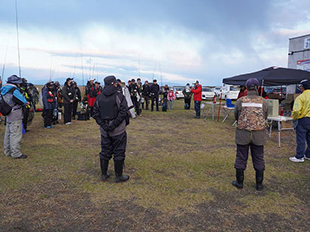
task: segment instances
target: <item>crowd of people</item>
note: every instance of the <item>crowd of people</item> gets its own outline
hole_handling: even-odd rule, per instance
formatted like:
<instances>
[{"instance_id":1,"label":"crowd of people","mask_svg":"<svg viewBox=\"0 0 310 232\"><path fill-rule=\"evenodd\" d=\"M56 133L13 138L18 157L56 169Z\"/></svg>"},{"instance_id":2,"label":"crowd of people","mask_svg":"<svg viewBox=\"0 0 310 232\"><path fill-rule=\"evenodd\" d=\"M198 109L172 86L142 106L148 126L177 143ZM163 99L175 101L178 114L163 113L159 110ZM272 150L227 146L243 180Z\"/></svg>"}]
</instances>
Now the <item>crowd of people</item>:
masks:
<instances>
[{"instance_id":1,"label":"crowd of people","mask_svg":"<svg viewBox=\"0 0 310 232\"><path fill-rule=\"evenodd\" d=\"M141 78L128 80L128 85L113 76L107 76L104 80L104 89L93 79L89 80L85 88L85 96L83 97L79 88L72 78L67 78L62 88L58 82L48 81L41 90L43 109L42 114L45 128L49 129L55 126L59 121L63 106L64 125L72 125L71 119L76 120L78 103L81 103L81 109L85 109L85 113L93 117L100 126L101 138L100 166L102 171L101 180L105 181L109 178L108 167L109 160L114 156L115 182L123 182L129 179L129 175L123 175L123 170L127 140L126 127L129 123L130 108L139 116L143 110L148 110L151 103L151 111L158 111L161 104L162 111L173 110L173 104L176 99L175 91L166 85L161 89L155 79L151 85L146 80L142 86ZM265 124L268 114L268 104L257 79L251 77L241 89L235 106L234 113L237 124L235 139L237 150L235 163L236 177L232 184L239 189L243 189L244 172L246 168L250 148L254 168L256 172L256 189L261 191L264 177L265 164L264 157L264 146L267 141L265 130ZM0 81L2 103L7 103L11 109L9 113L5 115L6 127L4 138L4 154L13 158L28 158L21 151L20 146L23 130L27 133L27 126L31 118L30 114L35 112L39 92L36 87L25 79L12 74L7 80L7 84L3 88ZM296 98L293 110L293 117L297 140L296 156L288 158L293 162L304 162L305 159L310 160L310 129L309 124L310 94L310 81L305 80L300 84L302 94ZM189 110L193 95L196 118L200 118L200 112L202 96L202 87L197 80L192 88L189 83L183 89L184 101L184 109ZM307 141L308 149L304 147ZM162 98L158 97L162 93Z\"/></svg>"}]
</instances>

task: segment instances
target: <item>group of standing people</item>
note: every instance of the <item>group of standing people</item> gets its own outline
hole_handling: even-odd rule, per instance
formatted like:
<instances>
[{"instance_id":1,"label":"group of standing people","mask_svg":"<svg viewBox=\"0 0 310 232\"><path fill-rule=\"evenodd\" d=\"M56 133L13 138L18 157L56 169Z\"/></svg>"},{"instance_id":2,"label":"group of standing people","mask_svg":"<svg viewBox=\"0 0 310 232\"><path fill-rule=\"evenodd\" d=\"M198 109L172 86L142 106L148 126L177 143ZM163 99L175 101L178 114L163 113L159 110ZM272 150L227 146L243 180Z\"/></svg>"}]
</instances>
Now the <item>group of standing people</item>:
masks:
<instances>
[{"instance_id":1,"label":"group of standing people","mask_svg":"<svg viewBox=\"0 0 310 232\"><path fill-rule=\"evenodd\" d=\"M129 90L134 107L137 115L141 115L142 109L149 110L150 100L151 102L151 111L159 111L159 103L161 103L162 111L173 110L174 102L176 99L176 95L174 89L169 87L166 85L161 89L157 82L155 78L151 84L146 80L143 86L140 78L138 78L136 83L135 79L129 80L127 86ZM191 101L193 96L195 106L196 114L195 118L200 118L200 107L202 99L202 87L197 80L192 88L188 82L187 84L182 92L184 96L184 108L188 110L190 109ZM162 98L160 98L160 94L162 94Z\"/></svg>"},{"instance_id":2,"label":"group of standing people","mask_svg":"<svg viewBox=\"0 0 310 232\"><path fill-rule=\"evenodd\" d=\"M128 80L128 87L133 104L137 115L141 115L142 109L149 110L149 105L151 100L151 111L154 111L154 107L158 112L159 110L159 102L160 100L159 95L161 92L160 87L157 83L157 79L154 79L152 84L151 84L146 80L144 84L142 86L141 80L139 77L136 84L135 79ZM173 89L168 90L170 89L169 88L167 84L162 91L163 95L163 98L161 103L162 105L162 110L165 111L167 110L167 106L168 104L168 109L172 110L173 108L173 102L176 98Z\"/></svg>"},{"instance_id":3,"label":"group of standing people","mask_svg":"<svg viewBox=\"0 0 310 232\"><path fill-rule=\"evenodd\" d=\"M129 175L123 175L127 137L126 131L128 112L128 105L125 97L119 89L118 82L114 76L107 76L104 80L106 86L102 89L95 85L90 81L86 91L86 96L89 102L90 98L94 98L92 115L100 127L101 135L101 150L100 154L101 180L106 181L110 176L108 169L109 160L114 156L115 182L123 182L129 179ZM259 95L259 83L257 79L251 77L246 83L235 105L234 114L237 125L235 136L235 142L237 147L235 163L236 179L231 184L239 189L243 188L244 176L250 148L256 179L256 189L262 191L265 167L264 154L264 146L267 141L265 130L265 121L268 115L268 101ZM11 75L7 80L7 85L1 88L1 94L4 100L12 109L6 117L6 129L4 139L4 154L13 158L27 158L27 155L21 153L20 146L22 135L22 126L23 120L32 102L30 90L25 92L26 80L15 75ZM51 128L58 105L57 97L61 95L63 99L64 113L64 124L71 125L72 111L76 110L77 102L81 101L81 93L73 79L68 77L62 89L58 83L48 82L42 89L44 124L45 128ZM296 126L297 147L295 156L288 159L293 162L304 162L304 159L310 160L310 90L310 81L303 81L301 85L302 94L296 98L293 110L293 119L297 121ZM138 115L139 109L137 103L142 96L147 110L149 105L147 99L152 98L152 111L157 98L156 110L158 110L159 87L155 79L150 87L146 81L142 87L139 79L137 84L132 80L128 87ZM192 96L195 104L196 118L200 118L200 108L202 87L197 80L192 88L188 83L183 90L185 109L190 109L190 100ZM169 100L175 100L174 92L165 86L163 93L163 98ZM305 140L309 146L305 150Z\"/></svg>"},{"instance_id":4,"label":"group of standing people","mask_svg":"<svg viewBox=\"0 0 310 232\"><path fill-rule=\"evenodd\" d=\"M67 78L65 83L63 87L60 86L59 82L55 82L55 83L51 81L45 84L41 91L42 91L43 112L42 114L44 121L44 127L48 129L54 127L56 123L58 123L59 112L62 111L62 106L65 108L63 113L64 119L64 124L68 125L72 124L71 120L76 118L78 103L81 102L81 94L80 90L77 85L73 80L73 78Z\"/></svg>"}]
</instances>

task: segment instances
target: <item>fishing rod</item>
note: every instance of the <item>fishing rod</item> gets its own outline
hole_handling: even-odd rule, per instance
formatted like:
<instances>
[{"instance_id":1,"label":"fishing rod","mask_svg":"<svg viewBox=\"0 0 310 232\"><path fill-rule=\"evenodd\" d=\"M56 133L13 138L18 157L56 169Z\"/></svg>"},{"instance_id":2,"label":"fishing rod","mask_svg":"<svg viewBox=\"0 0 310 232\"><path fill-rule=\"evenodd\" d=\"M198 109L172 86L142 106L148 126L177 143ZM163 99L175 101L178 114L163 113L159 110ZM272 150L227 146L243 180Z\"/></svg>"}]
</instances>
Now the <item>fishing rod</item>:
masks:
<instances>
[{"instance_id":1,"label":"fishing rod","mask_svg":"<svg viewBox=\"0 0 310 232\"><path fill-rule=\"evenodd\" d=\"M6 50L5 56L3 64L2 74L0 78L1 80L2 81L4 77L4 73L6 62L7 55L8 51L9 42L10 38L8 38L8 40Z\"/></svg>"},{"instance_id":2,"label":"fishing rod","mask_svg":"<svg viewBox=\"0 0 310 232\"><path fill-rule=\"evenodd\" d=\"M82 84L84 87L84 77L83 64L83 56L81 51L81 61L82 75Z\"/></svg>"},{"instance_id":3,"label":"fishing rod","mask_svg":"<svg viewBox=\"0 0 310 232\"><path fill-rule=\"evenodd\" d=\"M75 71L77 66L77 62L78 54L76 54L74 67L73 72L74 73L71 73L72 78L75 78Z\"/></svg>"},{"instance_id":4,"label":"fishing rod","mask_svg":"<svg viewBox=\"0 0 310 232\"><path fill-rule=\"evenodd\" d=\"M19 38L19 33L18 18L18 13L17 0L15 0L15 4L16 18L16 25L17 37L17 41L18 55L19 71L19 77L21 77L21 70L20 57L20 53Z\"/></svg>"},{"instance_id":5,"label":"fishing rod","mask_svg":"<svg viewBox=\"0 0 310 232\"><path fill-rule=\"evenodd\" d=\"M161 66L159 62L159 69L161 82L161 86L163 86L162 79L162 77Z\"/></svg>"},{"instance_id":6,"label":"fishing rod","mask_svg":"<svg viewBox=\"0 0 310 232\"><path fill-rule=\"evenodd\" d=\"M53 80L52 79L52 69L53 59L53 55L52 53L51 57L50 70L49 81Z\"/></svg>"}]
</instances>

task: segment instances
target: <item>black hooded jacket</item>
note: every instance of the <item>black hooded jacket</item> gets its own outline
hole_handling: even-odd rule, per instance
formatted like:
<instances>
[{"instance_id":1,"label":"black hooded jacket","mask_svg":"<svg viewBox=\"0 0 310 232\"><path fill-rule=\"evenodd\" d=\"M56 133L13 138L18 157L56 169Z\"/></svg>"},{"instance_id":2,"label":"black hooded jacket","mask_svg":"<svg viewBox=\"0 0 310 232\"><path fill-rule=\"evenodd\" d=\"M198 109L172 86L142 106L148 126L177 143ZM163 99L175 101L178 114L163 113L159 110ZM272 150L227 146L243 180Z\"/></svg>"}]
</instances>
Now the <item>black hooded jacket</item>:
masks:
<instances>
[{"instance_id":1,"label":"black hooded jacket","mask_svg":"<svg viewBox=\"0 0 310 232\"><path fill-rule=\"evenodd\" d=\"M107 135L108 132L109 136L116 136L126 131L126 124L125 119L127 115L127 109L128 111L127 102L123 94L117 91L117 87L113 85L106 85L103 90L102 93L97 96L94 106L93 114L93 118L97 121L98 126L99 124ZM105 107L107 107L102 103L105 102L108 101L110 106L111 101L116 102L117 108L116 118L109 120L104 120L100 112L103 112Z\"/></svg>"}]
</instances>

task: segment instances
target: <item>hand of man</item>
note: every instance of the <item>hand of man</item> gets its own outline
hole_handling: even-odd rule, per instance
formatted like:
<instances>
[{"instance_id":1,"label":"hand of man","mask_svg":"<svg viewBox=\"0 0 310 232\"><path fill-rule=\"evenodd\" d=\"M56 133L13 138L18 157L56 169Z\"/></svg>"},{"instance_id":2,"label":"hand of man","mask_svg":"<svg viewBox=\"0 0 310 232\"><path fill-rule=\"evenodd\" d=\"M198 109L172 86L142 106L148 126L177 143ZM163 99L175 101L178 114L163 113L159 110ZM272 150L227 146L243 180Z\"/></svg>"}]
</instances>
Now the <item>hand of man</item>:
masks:
<instances>
[{"instance_id":1,"label":"hand of man","mask_svg":"<svg viewBox=\"0 0 310 232\"><path fill-rule=\"evenodd\" d=\"M108 126L108 131L109 131L113 132L115 129L116 128L114 124L113 123Z\"/></svg>"},{"instance_id":2,"label":"hand of man","mask_svg":"<svg viewBox=\"0 0 310 232\"><path fill-rule=\"evenodd\" d=\"M109 129L107 123L102 123L101 126L102 127L104 131L109 131Z\"/></svg>"}]
</instances>

